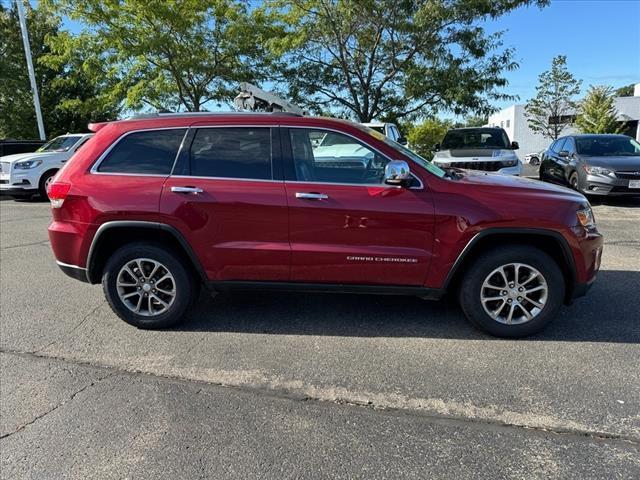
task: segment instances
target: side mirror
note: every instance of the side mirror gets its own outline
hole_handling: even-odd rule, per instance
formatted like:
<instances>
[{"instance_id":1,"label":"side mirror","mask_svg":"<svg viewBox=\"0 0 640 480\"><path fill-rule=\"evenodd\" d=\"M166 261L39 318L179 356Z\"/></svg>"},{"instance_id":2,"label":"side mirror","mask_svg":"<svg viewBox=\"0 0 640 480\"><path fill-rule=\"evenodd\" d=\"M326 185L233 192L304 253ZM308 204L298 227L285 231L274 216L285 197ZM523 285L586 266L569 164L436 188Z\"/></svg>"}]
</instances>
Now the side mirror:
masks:
<instances>
[{"instance_id":1,"label":"side mirror","mask_svg":"<svg viewBox=\"0 0 640 480\"><path fill-rule=\"evenodd\" d=\"M397 143L402 144L400 145L406 146L408 143L408 141L406 137L400 137L397 139Z\"/></svg>"},{"instance_id":2,"label":"side mirror","mask_svg":"<svg viewBox=\"0 0 640 480\"><path fill-rule=\"evenodd\" d=\"M570 156L568 151L564 150L563 150L559 152L559 156L563 158L568 158Z\"/></svg>"},{"instance_id":3,"label":"side mirror","mask_svg":"<svg viewBox=\"0 0 640 480\"><path fill-rule=\"evenodd\" d=\"M433 146L433 151L439 151L440 149L440 145L441 144L437 143Z\"/></svg>"},{"instance_id":4,"label":"side mirror","mask_svg":"<svg viewBox=\"0 0 640 480\"><path fill-rule=\"evenodd\" d=\"M400 160L392 160L385 166L384 181L385 184L394 185L408 185L412 178L407 162Z\"/></svg>"},{"instance_id":5,"label":"side mirror","mask_svg":"<svg viewBox=\"0 0 640 480\"><path fill-rule=\"evenodd\" d=\"M519 145L518 142L514 141L512 141L511 146L512 149L515 150L519 149Z\"/></svg>"}]
</instances>

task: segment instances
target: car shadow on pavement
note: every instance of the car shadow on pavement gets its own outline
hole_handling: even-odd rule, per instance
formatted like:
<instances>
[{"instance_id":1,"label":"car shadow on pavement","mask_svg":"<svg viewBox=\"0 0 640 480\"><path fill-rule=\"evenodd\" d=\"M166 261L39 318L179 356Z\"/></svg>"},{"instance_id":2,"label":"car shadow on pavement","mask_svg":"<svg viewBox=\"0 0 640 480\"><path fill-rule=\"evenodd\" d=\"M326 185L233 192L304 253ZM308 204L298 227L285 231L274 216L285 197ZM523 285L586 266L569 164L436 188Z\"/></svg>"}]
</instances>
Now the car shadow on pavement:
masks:
<instances>
[{"instance_id":1,"label":"car shadow on pavement","mask_svg":"<svg viewBox=\"0 0 640 480\"><path fill-rule=\"evenodd\" d=\"M372 337L413 337L482 340L494 338L480 332L467 322L456 302L448 297L439 302L431 302L412 297L373 295L352 295L304 293L235 292L220 294L214 298L204 294L187 320L177 330L187 331L252 333L261 334ZM570 306L562 308L557 318L542 332L525 340L545 341L640 343L640 311L636 301L640 282L640 271L602 271L590 292Z\"/></svg>"},{"instance_id":2,"label":"car shadow on pavement","mask_svg":"<svg viewBox=\"0 0 640 480\"><path fill-rule=\"evenodd\" d=\"M600 206L598 205L617 207L640 208L640 193L636 196L615 196L611 197L601 196L589 196L588 199L592 206Z\"/></svg>"}]
</instances>

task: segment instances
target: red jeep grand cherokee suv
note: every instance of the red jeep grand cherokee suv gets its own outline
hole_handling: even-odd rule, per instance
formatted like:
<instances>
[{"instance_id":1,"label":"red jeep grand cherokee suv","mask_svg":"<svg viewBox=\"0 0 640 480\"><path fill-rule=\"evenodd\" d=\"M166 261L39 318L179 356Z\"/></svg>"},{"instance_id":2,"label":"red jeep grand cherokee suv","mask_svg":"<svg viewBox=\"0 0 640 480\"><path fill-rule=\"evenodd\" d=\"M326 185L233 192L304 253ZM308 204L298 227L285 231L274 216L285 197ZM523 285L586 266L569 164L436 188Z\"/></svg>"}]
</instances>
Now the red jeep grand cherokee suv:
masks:
<instances>
[{"instance_id":1,"label":"red jeep grand cherokee suv","mask_svg":"<svg viewBox=\"0 0 640 480\"><path fill-rule=\"evenodd\" d=\"M49 190L54 217L48 232L58 264L66 274L85 282L100 283L114 312L128 323L143 328L166 328L182 319L197 297L201 283L214 292L235 289L267 289L412 295L437 300L448 290L457 292L463 311L473 323L494 335L516 337L537 333L556 313L562 304L584 294L595 278L599 265L603 241L596 229L589 204L582 195L565 188L510 176L455 170L444 171L371 129L346 121L284 114L227 113L223 114L162 114L89 126L96 134L57 175Z\"/></svg>"}]
</instances>

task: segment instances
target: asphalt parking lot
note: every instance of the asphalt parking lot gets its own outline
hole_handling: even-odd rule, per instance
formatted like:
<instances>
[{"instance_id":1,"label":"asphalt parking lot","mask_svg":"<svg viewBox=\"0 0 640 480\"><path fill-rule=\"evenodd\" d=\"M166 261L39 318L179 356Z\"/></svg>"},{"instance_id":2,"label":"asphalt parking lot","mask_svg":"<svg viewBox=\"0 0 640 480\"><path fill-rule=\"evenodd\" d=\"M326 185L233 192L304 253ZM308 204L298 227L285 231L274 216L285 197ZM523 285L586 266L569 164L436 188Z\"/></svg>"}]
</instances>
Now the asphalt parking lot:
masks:
<instances>
[{"instance_id":1,"label":"asphalt parking lot","mask_svg":"<svg viewBox=\"0 0 640 480\"><path fill-rule=\"evenodd\" d=\"M120 321L107 306L100 287L82 284L65 276L56 268L47 238L49 203L0 201L0 456L1 478L455 478L640 478L640 199L595 201L595 215L606 242L601 274L588 296L567 307L545 333L523 340L498 340L473 330L453 301L434 303L405 297L236 293L203 298L181 329L154 332L137 330Z\"/></svg>"}]
</instances>

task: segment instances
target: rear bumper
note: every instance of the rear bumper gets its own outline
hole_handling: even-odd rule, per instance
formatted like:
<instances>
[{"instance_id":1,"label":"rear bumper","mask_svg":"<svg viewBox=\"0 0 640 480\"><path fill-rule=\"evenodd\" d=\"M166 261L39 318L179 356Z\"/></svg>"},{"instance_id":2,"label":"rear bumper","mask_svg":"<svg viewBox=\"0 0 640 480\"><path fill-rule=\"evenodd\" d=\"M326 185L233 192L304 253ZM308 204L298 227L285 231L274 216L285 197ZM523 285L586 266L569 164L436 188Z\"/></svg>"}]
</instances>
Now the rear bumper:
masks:
<instances>
[{"instance_id":1,"label":"rear bumper","mask_svg":"<svg viewBox=\"0 0 640 480\"><path fill-rule=\"evenodd\" d=\"M87 272L85 268L74 265L66 264L60 261L56 261L57 264L62 271L68 276L72 278L86 283L90 283Z\"/></svg>"}]
</instances>

